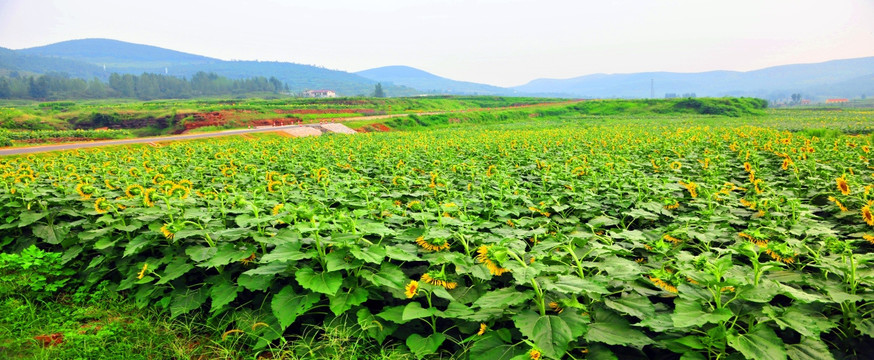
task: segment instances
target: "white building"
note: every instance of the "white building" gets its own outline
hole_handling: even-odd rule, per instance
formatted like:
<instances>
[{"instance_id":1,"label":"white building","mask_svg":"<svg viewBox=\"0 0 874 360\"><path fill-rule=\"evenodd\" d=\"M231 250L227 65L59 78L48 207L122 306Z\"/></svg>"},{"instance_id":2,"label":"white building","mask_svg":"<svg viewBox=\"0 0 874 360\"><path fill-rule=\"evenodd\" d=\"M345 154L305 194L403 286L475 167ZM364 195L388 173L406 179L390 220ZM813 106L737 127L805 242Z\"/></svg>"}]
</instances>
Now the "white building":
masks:
<instances>
[{"instance_id":1,"label":"white building","mask_svg":"<svg viewBox=\"0 0 874 360\"><path fill-rule=\"evenodd\" d=\"M332 98L336 97L336 93L334 91L330 90L308 90L303 93L304 98L305 97L316 98Z\"/></svg>"}]
</instances>

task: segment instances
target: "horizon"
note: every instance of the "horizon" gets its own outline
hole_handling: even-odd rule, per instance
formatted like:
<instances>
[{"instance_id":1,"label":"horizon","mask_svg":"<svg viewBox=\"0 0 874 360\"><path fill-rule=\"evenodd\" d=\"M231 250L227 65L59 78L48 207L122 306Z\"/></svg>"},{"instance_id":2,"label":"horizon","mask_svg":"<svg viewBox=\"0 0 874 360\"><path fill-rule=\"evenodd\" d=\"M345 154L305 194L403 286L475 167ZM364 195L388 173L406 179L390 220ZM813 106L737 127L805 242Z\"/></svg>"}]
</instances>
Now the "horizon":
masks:
<instances>
[{"instance_id":1,"label":"horizon","mask_svg":"<svg viewBox=\"0 0 874 360\"><path fill-rule=\"evenodd\" d=\"M258 1L242 5L221 1L205 8L189 2L112 3L90 0L73 4L58 0L13 0L0 3L0 46L15 49L37 47L75 39L103 38L157 47L224 60L288 62L350 72L395 65L412 67L449 79L507 87L519 86L536 79L568 79L597 74L626 74L648 72L697 73L711 71L747 72L780 65L807 64L874 56L874 22L867 21L864 15L874 13L874 3L863 0L841 0L823 7L821 2L780 0L762 4L749 0L725 4L704 4L694 0L670 1L626 0L608 4L587 4L565 0L551 0L546 2L482 0L472 2L429 0L412 3L390 0L362 4L349 0L321 3ZM132 19L124 15L132 13L142 14ZM153 19L161 19L159 28Z\"/></svg>"}]
</instances>

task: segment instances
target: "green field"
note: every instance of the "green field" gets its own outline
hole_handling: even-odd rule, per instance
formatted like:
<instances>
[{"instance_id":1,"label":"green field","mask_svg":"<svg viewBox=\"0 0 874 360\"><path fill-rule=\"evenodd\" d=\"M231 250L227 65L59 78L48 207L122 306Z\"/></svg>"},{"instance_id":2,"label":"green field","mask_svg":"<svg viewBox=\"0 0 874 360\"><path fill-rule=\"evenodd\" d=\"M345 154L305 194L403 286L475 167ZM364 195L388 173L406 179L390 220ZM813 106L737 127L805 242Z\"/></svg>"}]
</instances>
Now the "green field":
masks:
<instances>
[{"instance_id":1,"label":"green field","mask_svg":"<svg viewBox=\"0 0 874 360\"><path fill-rule=\"evenodd\" d=\"M247 358L670 359L865 359L874 357L874 270L873 168L870 164L872 110L768 110L752 99L687 99L666 101L592 101L539 108L505 109L379 120L392 131L295 139L269 135L168 143L161 146L111 147L0 159L0 355L9 358L180 358ZM439 109L460 109L478 99L440 99Z\"/></svg>"}]
</instances>

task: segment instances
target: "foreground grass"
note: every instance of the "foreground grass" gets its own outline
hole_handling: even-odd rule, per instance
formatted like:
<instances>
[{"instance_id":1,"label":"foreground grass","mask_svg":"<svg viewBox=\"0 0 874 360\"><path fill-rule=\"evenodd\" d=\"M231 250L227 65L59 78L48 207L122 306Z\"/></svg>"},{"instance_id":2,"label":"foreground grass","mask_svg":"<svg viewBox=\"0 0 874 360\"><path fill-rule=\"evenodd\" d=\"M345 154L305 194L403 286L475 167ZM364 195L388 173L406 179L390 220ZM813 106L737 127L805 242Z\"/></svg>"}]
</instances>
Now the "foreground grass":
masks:
<instances>
[{"instance_id":1,"label":"foreground grass","mask_svg":"<svg viewBox=\"0 0 874 360\"><path fill-rule=\"evenodd\" d=\"M247 344L247 337L236 334L224 334L208 326L203 319L192 317L171 319L168 314L149 309L137 309L133 303L116 294L106 294L100 299L77 304L67 295L38 301L28 294L0 297L0 358L7 359L270 359L413 359L412 355L396 347L382 347L357 337L355 328L337 325L314 327L281 346L262 350L253 350Z\"/></svg>"}]
</instances>

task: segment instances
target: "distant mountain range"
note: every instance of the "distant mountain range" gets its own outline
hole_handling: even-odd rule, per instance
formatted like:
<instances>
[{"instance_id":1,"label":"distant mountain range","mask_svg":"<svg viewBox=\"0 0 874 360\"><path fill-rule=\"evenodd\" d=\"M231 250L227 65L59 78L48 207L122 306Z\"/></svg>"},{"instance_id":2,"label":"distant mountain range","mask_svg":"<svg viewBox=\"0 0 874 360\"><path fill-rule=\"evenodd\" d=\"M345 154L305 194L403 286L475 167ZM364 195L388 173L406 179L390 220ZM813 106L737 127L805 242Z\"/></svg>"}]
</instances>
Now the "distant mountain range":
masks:
<instances>
[{"instance_id":1,"label":"distant mountain range","mask_svg":"<svg viewBox=\"0 0 874 360\"><path fill-rule=\"evenodd\" d=\"M200 71L211 72L234 79L262 76L275 77L296 91L311 89L329 89L346 96L371 94L378 81L389 96L407 96L421 94L461 94L574 97L587 98L634 98L663 97L668 94L706 96L749 96L774 100L787 98L794 93L801 93L804 98L819 100L834 97L855 98L863 95L874 96L874 57L828 61L823 63L786 65L745 72L731 71L714 71L694 73L655 72L620 74L595 74L566 79L536 79L524 85L508 88L449 79L407 66L386 66L352 73L286 62L228 61L151 46L106 39L84 39L19 50L0 48L0 76L13 73L36 74L61 71L75 77L106 79L111 72L139 74L146 72L188 77Z\"/></svg>"}]
</instances>

